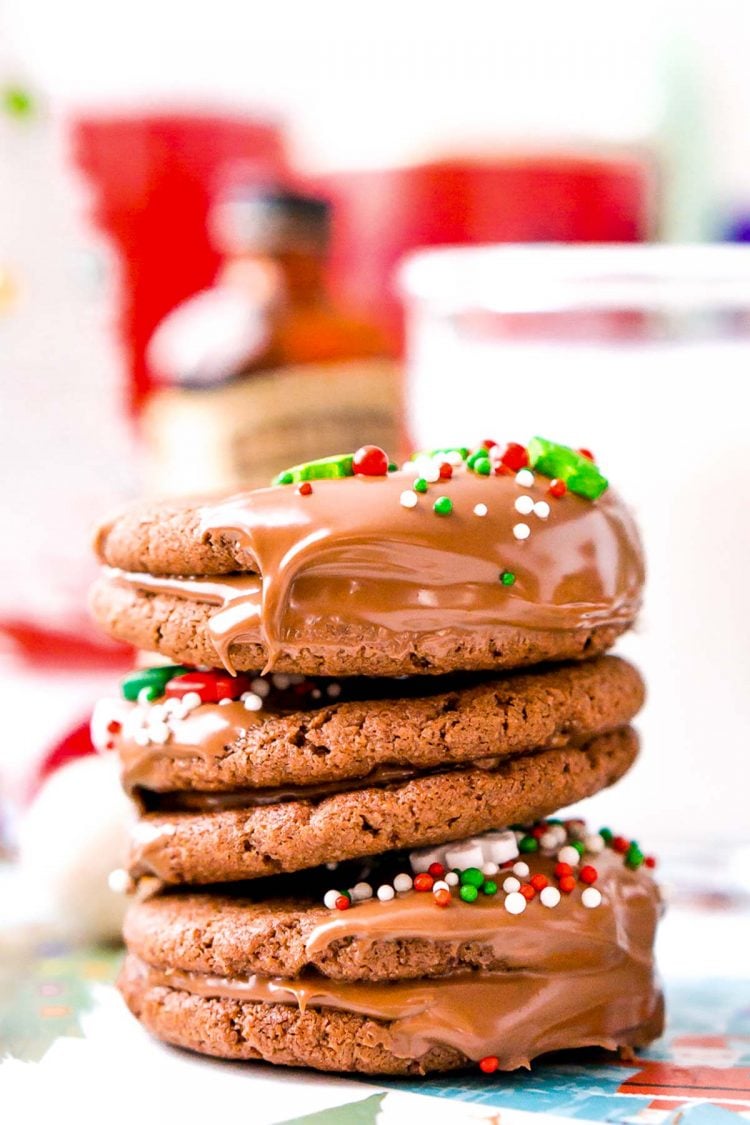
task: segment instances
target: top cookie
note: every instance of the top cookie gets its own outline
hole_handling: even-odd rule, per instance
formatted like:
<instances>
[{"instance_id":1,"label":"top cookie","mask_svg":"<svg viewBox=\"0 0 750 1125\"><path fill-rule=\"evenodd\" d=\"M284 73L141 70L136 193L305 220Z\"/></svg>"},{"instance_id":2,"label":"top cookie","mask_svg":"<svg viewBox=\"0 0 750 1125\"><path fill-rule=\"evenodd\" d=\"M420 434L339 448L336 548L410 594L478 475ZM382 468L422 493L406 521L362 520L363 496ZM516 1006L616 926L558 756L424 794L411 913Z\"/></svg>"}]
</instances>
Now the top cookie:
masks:
<instances>
[{"instance_id":1,"label":"top cookie","mask_svg":"<svg viewBox=\"0 0 750 1125\"><path fill-rule=\"evenodd\" d=\"M589 459L567 448L535 438L529 445L446 451L418 456L400 470L389 467L383 453L368 446L357 454L294 467L272 487L209 502L154 503L133 507L99 527L96 544L100 559L110 568L94 595L94 613L113 635L187 663L222 664L231 670L270 669L332 675L382 675L490 669L591 655L603 650L634 620L644 577L638 534L627 510Z\"/></svg>"}]
</instances>

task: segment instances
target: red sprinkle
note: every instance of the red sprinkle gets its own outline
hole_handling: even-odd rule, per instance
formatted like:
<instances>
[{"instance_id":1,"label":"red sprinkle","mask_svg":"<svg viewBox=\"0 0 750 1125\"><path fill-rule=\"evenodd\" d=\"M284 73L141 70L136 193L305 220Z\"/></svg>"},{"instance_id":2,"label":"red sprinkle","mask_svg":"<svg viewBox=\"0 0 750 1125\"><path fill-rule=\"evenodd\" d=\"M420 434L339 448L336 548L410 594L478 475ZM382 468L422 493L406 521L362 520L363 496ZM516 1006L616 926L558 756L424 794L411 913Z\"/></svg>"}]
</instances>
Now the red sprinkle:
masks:
<instances>
[{"instance_id":1,"label":"red sprinkle","mask_svg":"<svg viewBox=\"0 0 750 1125\"><path fill-rule=\"evenodd\" d=\"M424 892L431 891L435 880L433 879L432 875L427 872L423 872L415 875L413 882L413 887L416 892Z\"/></svg>"},{"instance_id":2,"label":"red sprinkle","mask_svg":"<svg viewBox=\"0 0 750 1125\"><path fill-rule=\"evenodd\" d=\"M388 456L382 448L372 445L367 445L358 449L353 456L352 467L355 475L376 476L386 476L388 471Z\"/></svg>"},{"instance_id":3,"label":"red sprinkle","mask_svg":"<svg viewBox=\"0 0 750 1125\"><path fill-rule=\"evenodd\" d=\"M441 888L434 892L434 898L437 905L441 907L446 907L450 905L452 896L450 890L445 888Z\"/></svg>"},{"instance_id":4,"label":"red sprinkle","mask_svg":"<svg viewBox=\"0 0 750 1125\"><path fill-rule=\"evenodd\" d=\"M586 448L579 448L578 453L590 461L594 463L595 458L592 452Z\"/></svg>"},{"instance_id":5,"label":"red sprinkle","mask_svg":"<svg viewBox=\"0 0 750 1125\"><path fill-rule=\"evenodd\" d=\"M551 481L548 490L549 494L556 498L561 498L567 493L567 486L565 482L556 478Z\"/></svg>"},{"instance_id":6,"label":"red sprinkle","mask_svg":"<svg viewBox=\"0 0 750 1125\"><path fill-rule=\"evenodd\" d=\"M501 462L493 462L495 475L506 475L510 476L514 475L514 471L510 467L506 465Z\"/></svg>"},{"instance_id":7,"label":"red sprinkle","mask_svg":"<svg viewBox=\"0 0 750 1125\"><path fill-rule=\"evenodd\" d=\"M524 446L517 443L508 443L500 459L505 466L512 471L516 472L528 465L529 461L528 451Z\"/></svg>"},{"instance_id":8,"label":"red sprinkle","mask_svg":"<svg viewBox=\"0 0 750 1125\"><path fill-rule=\"evenodd\" d=\"M546 826L542 825L538 825L532 829L531 834L535 839L539 840L545 834L547 830Z\"/></svg>"},{"instance_id":9,"label":"red sprinkle","mask_svg":"<svg viewBox=\"0 0 750 1125\"><path fill-rule=\"evenodd\" d=\"M532 887L538 892L544 889L549 883L549 879L543 874L539 873L531 876L529 881Z\"/></svg>"},{"instance_id":10,"label":"red sprinkle","mask_svg":"<svg viewBox=\"0 0 750 1125\"><path fill-rule=\"evenodd\" d=\"M223 699L237 699L245 692L251 690L251 678L242 675L232 676L226 673L207 671L194 671L173 678L166 683L165 694L168 698L180 698L190 692L196 692L203 703L217 703Z\"/></svg>"},{"instance_id":11,"label":"red sprinkle","mask_svg":"<svg viewBox=\"0 0 750 1125\"><path fill-rule=\"evenodd\" d=\"M498 1069L499 1063L499 1059L495 1056L487 1056L479 1061L479 1067L482 1072L486 1074L492 1074Z\"/></svg>"},{"instance_id":12,"label":"red sprinkle","mask_svg":"<svg viewBox=\"0 0 750 1125\"><path fill-rule=\"evenodd\" d=\"M336 898L335 905L336 909L340 910L344 910L349 909L351 904L349 898L345 895L341 895Z\"/></svg>"},{"instance_id":13,"label":"red sprinkle","mask_svg":"<svg viewBox=\"0 0 750 1125\"><path fill-rule=\"evenodd\" d=\"M313 491L312 484L308 481L304 481L299 484L296 491L299 495L303 496L307 496L311 495Z\"/></svg>"},{"instance_id":14,"label":"red sprinkle","mask_svg":"<svg viewBox=\"0 0 750 1125\"><path fill-rule=\"evenodd\" d=\"M626 837L618 836L613 839L612 844L613 849L618 853L623 854L627 852L630 846L630 842Z\"/></svg>"},{"instance_id":15,"label":"red sprinkle","mask_svg":"<svg viewBox=\"0 0 750 1125\"><path fill-rule=\"evenodd\" d=\"M592 884L596 882L598 878L598 871L593 865L584 865L579 872L579 879L586 884Z\"/></svg>"},{"instance_id":16,"label":"red sprinkle","mask_svg":"<svg viewBox=\"0 0 750 1125\"><path fill-rule=\"evenodd\" d=\"M571 865L563 862L558 862L555 866L554 871L555 877L560 878L572 875L573 871Z\"/></svg>"},{"instance_id":17,"label":"red sprinkle","mask_svg":"<svg viewBox=\"0 0 750 1125\"><path fill-rule=\"evenodd\" d=\"M121 729L121 723L117 720L112 719L107 725L106 729L108 733L114 734L118 733Z\"/></svg>"},{"instance_id":18,"label":"red sprinkle","mask_svg":"<svg viewBox=\"0 0 750 1125\"><path fill-rule=\"evenodd\" d=\"M497 446L497 444L494 440L490 439L486 439L481 443L483 448L488 450Z\"/></svg>"},{"instance_id":19,"label":"red sprinkle","mask_svg":"<svg viewBox=\"0 0 750 1125\"><path fill-rule=\"evenodd\" d=\"M647 867L652 869L656 867L657 861L654 856L646 856L644 860L644 865Z\"/></svg>"},{"instance_id":20,"label":"red sprinkle","mask_svg":"<svg viewBox=\"0 0 750 1125\"><path fill-rule=\"evenodd\" d=\"M115 749L115 743L114 741L110 739L105 744L105 749L107 750L111 750Z\"/></svg>"},{"instance_id":21,"label":"red sprinkle","mask_svg":"<svg viewBox=\"0 0 750 1125\"><path fill-rule=\"evenodd\" d=\"M571 875L564 875L559 880L559 888L562 893L570 893L575 889L576 883L575 877Z\"/></svg>"},{"instance_id":22,"label":"red sprinkle","mask_svg":"<svg viewBox=\"0 0 750 1125\"><path fill-rule=\"evenodd\" d=\"M440 479L445 480L451 479L453 474L453 469L451 465L446 462L442 462L439 468Z\"/></svg>"},{"instance_id":23,"label":"red sprinkle","mask_svg":"<svg viewBox=\"0 0 750 1125\"><path fill-rule=\"evenodd\" d=\"M527 901L529 901L535 897L536 893L534 886L530 883L521 884L520 892Z\"/></svg>"},{"instance_id":24,"label":"red sprinkle","mask_svg":"<svg viewBox=\"0 0 750 1125\"><path fill-rule=\"evenodd\" d=\"M439 862L435 862L429 865L428 870L429 875L433 877L433 879L441 879L445 873L445 868L443 864Z\"/></svg>"}]
</instances>

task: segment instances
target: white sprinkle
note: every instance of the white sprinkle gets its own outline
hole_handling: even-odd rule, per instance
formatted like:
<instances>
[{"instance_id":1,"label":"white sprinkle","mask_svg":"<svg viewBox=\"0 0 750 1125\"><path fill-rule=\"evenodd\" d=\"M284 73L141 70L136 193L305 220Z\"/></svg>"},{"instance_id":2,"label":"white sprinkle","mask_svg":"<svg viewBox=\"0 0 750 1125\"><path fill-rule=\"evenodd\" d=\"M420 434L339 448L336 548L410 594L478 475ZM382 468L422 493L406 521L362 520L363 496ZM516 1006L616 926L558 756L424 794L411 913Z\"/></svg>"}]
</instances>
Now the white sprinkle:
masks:
<instances>
[{"instance_id":1,"label":"white sprinkle","mask_svg":"<svg viewBox=\"0 0 750 1125\"><path fill-rule=\"evenodd\" d=\"M149 711L149 722L157 722L162 720L167 716L169 712L163 704L154 704Z\"/></svg>"},{"instance_id":2,"label":"white sprinkle","mask_svg":"<svg viewBox=\"0 0 750 1125\"><path fill-rule=\"evenodd\" d=\"M561 897L560 891L555 886L547 886L542 889L539 896L543 906L550 908L554 908L559 904Z\"/></svg>"},{"instance_id":3,"label":"white sprinkle","mask_svg":"<svg viewBox=\"0 0 750 1125\"><path fill-rule=\"evenodd\" d=\"M332 889L327 891L323 900L325 906L329 909L336 909L336 900L340 897L340 893L337 889Z\"/></svg>"},{"instance_id":4,"label":"white sprinkle","mask_svg":"<svg viewBox=\"0 0 750 1125\"><path fill-rule=\"evenodd\" d=\"M149 732L144 727L135 732L133 737L135 742L140 746L146 747L151 740Z\"/></svg>"},{"instance_id":5,"label":"white sprinkle","mask_svg":"<svg viewBox=\"0 0 750 1125\"><path fill-rule=\"evenodd\" d=\"M433 893L442 890L450 890L449 883L444 879L434 881L432 889Z\"/></svg>"},{"instance_id":6,"label":"white sprinkle","mask_svg":"<svg viewBox=\"0 0 750 1125\"><path fill-rule=\"evenodd\" d=\"M557 854L557 858L559 862L568 864L571 866L577 866L580 862L580 855L577 849L570 845L565 845Z\"/></svg>"},{"instance_id":7,"label":"white sprinkle","mask_svg":"<svg viewBox=\"0 0 750 1125\"><path fill-rule=\"evenodd\" d=\"M499 867L497 863L489 861L482 865L481 869L484 876L490 878L494 877L499 872Z\"/></svg>"},{"instance_id":8,"label":"white sprinkle","mask_svg":"<svg viewBox=\"0 0 750 1125\"><path fill-rule=\"evenodd\" d=\"M504 891L508 894L520 891L521 882L513 876L508 876L504 881L502 885Z\"/></svg>"},{"instance_id":9,"label":"white sprinkle","mask_svg":"<svg viewBox=\"0 0 750 1125\"><path fill-rule=\"evenodd\" d=\"M550 505L545 501L541 500L534 503L533 508L534 514L539 518L543 520L547 519L550 513Z\"/></svg>"},{"instance_id":10,"label":"white sprinkle","mask_svg":"<svg viewBox=\"0 0 750 1125\"><path fill-rule=\"evenodd\" d=\"M291 674L287 677L290 685L299 685L305 682L306 678L304 675L295 674Z\"/></svg>"},{"instance_id":11,"label":"white sprinkle","mask_svg":"<svg viewBox=\"0 0 750 1125\"><path fill-rule=\"evenodd\" d=\"M263 708L263 699L254 692L246 692L241 696L245 709L255 713Z\"/></svg>"},{"instance_id":12,"label":"white sprinkle","mask_svg":"<svg viewBox=\"0 0 750 1125\"><path fill-rule=\"evenodd\" d=\"M429 483L436 483L440 478L440 463L437 461L431 461L424 465L422 473L423 478Z\"/></svg>"},{"instance_id":13,"label":"white sprinkle","mask_svg":"<svg viewBox=\"0 0 750 1125\"><path fill-rule=\"evenodd\" d=\"M329 698L336 698L340 696L342 689L340 683L333 683L328 685L326 689L326 693Z\"/></svg>"},{"instance_id":14,"label":"white sprinkle","mask_svg":"<svg viewBox=\"0 0 750 1125\"><path fill-rule=\"evenodd\" d=\"M557 835L551 831L547 831L540 837L539 842L540 848L546 851L554 851L559 845L559 841Z\"/></svg>"},{"instance_id":15,"label":"white sprinkle","mask_svg":"<svg viewBox=\"0 0 750 1125\"><path fill-rule=\"evenodd\" d=\"M366 882L358 882L350 891L353 901L365 901L373 897L373 890L371 885Z\"/></svg>"},{"instance_id":16,"label":"white sprinkle","mask_svg":"<svg viewBox=\"0 0 750 1125\"><path fill-rule=\"evenodd\" d=\"M530 534L530 529L528 525L524 523L518 523L513 526L513 534L516 539L521 540L526 540Z\"/></svg>"},{"instance_id":17,"label":"white sprinkle","mask_svg":"<svg viewBox=\"0 0 750 1125\"><path fill-rule=\"evenodd\" d=\"M589 886L583 892L581 896L582 904L587 908L595 908L599 906L602 900L601 892L597 888Z\"/></svg>"},{"instance_id":18,"label":"white sprinkle","mask_svg":"<svg viewBox=\"0 0 750 1125\"><path fill-rule=\"evenodd\" d=\"M117 868L110 872L107 881L109 889L116 894L124 894L130 891L133 887L133 881L127 871L121 868Z\"/></svg>"},{"instance_id":19,"label":"white sprinkle","mask_svg":"<svg viewBox=\"0 0 750 1125\"><path fill-rule=\"evenodd\" d=\"M523 861L518 861L512 868L514 874L521 878L527 877L530 873L530 869L527 863Z\"/></svg>"},{"instance_id":20,"label":"white sprinkle","mask_svg":"<svg viewBox=\"0 0 750 1125\"><path fill-rule=\"evenodd\" d=\"M251 688L255 694L263 698L267 697L271 689L271 686L268 681L260 677L256 677L251 683Z\"/></svg>"},{"instance_id":21,"label":"white sprinkle","mask_svg":"<svg viewBox=\"0 0 750 1125\"><path fill-rule=\"evenodd\" d=\"M488 511L487 505L483 503L479 503L474 506L473 511L475 515L479 517L483 517L487 515Z\"/></svg>"},{"instance_id":22,"label":"white sprinkle","mask_svg":"<svg viewBox=\"0 0 750 1125\"><path fill-rule=\"evenodd\" d=\"M274 687L282 691L287 689L290 685L291 681L289 676L285 674L275 674L272 678Z\"/></svg>"},{"instance_id":23,"label":"white sprinkle","mask_svg":"<svg viewBox=\"0 0 750 1125\"><path fill-rule=\"evenodd\" d=\"M411 877L408 873L403 872L396 875L393 881L393 888L398 893L404 893L410 891L413 885L413 881Z\"/></svg>"},{"instance_id":24,"label":"white sprinkle","mask_svg":"<svg viewBox=\"0 0 750 1125\"><path fill-rule=\"evenodd\" d=\"M177 714L182 710L182 706L181 699L175 698L169 698L160 706L160 716L166 717ZM152 715L155 713L152 710Z\"/></svg>"},{"instance_id":25,"label":"white sprinkle","mask_svg":"<svg viewBox=\"0 0 750 1125\"><path fill-rule=\"evenodd\" d=\"M202 705L202 701L200 695L196 692L187 692L182 698L182 705L185 710L189 712Z\"/></svg>"},{"instance_id":26,"label":"white sprinkle","mask_svg":"<svg viewBox=\"0 0 750 1125\"><path fill-rule=\"evenodd\" d=\"M512 892L505 897L504 905L506 910L513 915L520 915L526 908L526 900L524 896L518 892Z\"/></svg>"},{"instance_id":27,"label":"white sprinkle","mask_svg":"<svg viewBox=\"0 0 750 1125\"><path fill-rule=\"evenodd\" d=\"M530 495L525 494L520 496L515 500L514 507L517 512L523 515L529 515L534 509L534 501Z\"/></svg>"},{"instance_id":28,"label":"white sprinkle","mask_svg":"<svg viewBox=\"0 0 750 1125\"><path fill-rule=\"evenodd\" d=\"M451 451L440 455L442 460L453 466L451 467L463 466L464 462L461 454L457 451Z\"/></svg>"},{"instance_id":29,"label":"white sprinkle","mask_svg":"<svg viewBox=\"0 0 750 1125\"><path fill-rule=\"evenodd\" d=\"M400 495L400 505L408 509L415 508L418 503L418 497L417 493L411 490L404 490Z\"/></svg>"},{"instance_id":30,"label":"white sprinkle","mask_svg":"<svg viewBox=\"0 0 750 1125\"><path fill-rule=\"evenodd\" d=\"M149 725L149 736L151 741L156 744L165 744L169 738L171 731L165 722L157 722Z\"/></svg>"},{"instance_id":31,"label":"white sprinkle","mask_svg":"<svg viewBox=\"0 0 750 1125\"><path fill-rule=\"evenodd\" d=\"M320 689L316 688L311 691L311 698L317 700L322 698L322 693Z\"/></svg>"},{"instance_id":32,"label":"white sprinkle","mask_svg":"<svg viewBox=\"0 0 750 1125\"><path fill-rule=\"evenodd\" d=\"M230 697L225 697L218 700L219 706L227 706L234 702Z\"/></svg>"},{"instance_id":33,"label":"white sprinkle","mask_svg":"<svg viewBox=\"0 0 750 1125\"><path fill-rule=\"evenodd\" d=\"M459 883L459 876L455 871L450 871L445 874L444 879L445 883L450 887L457 886Z\"/></svg>"},{"instance_id":34,"label":"white sprinkle","mask_svg":"<svg viewBox=\"0 0 750 1125\"><path fill-rule=\"evenodd\" d=\"M592 854L599 854L604 850L605 842L603 838L599 833L586 835L584 842L586 851Z\"/></svg>"},{"instance_id":35,"label":"white sprinkle","mask_svg":"<svg viewBox=\"0 0 750 1125\"><path fill-rule=\"evenodd\" d=\"M377 890L377 898L382 902L391 901L395 896L395 891L393 887L389 885L381 885Z\"/></svg>"},{"instance_id":36,"label":"white sprinkle","mask_svg":"<svg viewBox=\"0 0 750 1125\"><path fill-rule=\"evenodd\" d=\"M325 865L328 870L336 870L338 866L338 861L328 861Z\"/></svg>"},{"instance_id":37,"label":"white sprinkle","mask_svg":"<svg viewBox=\"0 0 750 1125\"><path fill-rule=\"evenodd\" d=\"M534 483L535 478L533 473L527 468L523 468L516 473L515 479L517 484L522 487L531 487Z\"/></svg>"}]
</instances>

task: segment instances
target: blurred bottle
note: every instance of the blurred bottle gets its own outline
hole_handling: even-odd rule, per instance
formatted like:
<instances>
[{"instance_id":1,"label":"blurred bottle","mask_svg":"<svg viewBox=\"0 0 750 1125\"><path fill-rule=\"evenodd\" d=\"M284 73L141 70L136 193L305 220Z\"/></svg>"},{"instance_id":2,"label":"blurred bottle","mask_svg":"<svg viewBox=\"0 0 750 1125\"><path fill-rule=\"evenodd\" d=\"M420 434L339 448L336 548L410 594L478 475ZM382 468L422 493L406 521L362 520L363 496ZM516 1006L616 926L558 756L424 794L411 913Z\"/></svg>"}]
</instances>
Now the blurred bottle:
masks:
<instances>
[{"instance_id":1,"label":"blurred bottle","mask_svg":"<svg viewBox=\"0 0 750 1125\"><path fill-rule=\"evenodd\" d=\"M326 288L326 260L330 237L330 206L321 199L277 188L240 185L218 200L209 214L209 232L223 260L214 285L180 304L160 323L149 344L147 358L156 386L143 415L150 491L175 493L267 484L279 469L336 450L347 451L369 442L396 452L398 428L398 374L380 330L331 304Z\"/></svg>"}]
</instances>

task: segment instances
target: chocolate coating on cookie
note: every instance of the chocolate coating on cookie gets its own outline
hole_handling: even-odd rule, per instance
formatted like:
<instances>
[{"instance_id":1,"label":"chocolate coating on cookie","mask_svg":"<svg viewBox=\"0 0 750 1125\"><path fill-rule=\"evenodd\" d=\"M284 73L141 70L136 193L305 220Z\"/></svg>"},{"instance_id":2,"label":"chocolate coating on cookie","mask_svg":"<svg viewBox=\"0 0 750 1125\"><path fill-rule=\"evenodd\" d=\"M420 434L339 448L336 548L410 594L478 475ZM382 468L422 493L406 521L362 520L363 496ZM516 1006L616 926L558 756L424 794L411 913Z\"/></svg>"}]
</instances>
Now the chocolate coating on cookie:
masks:
<instances>
[{"instance_id":1,"label":"chocolate coating on cookie","mask_svg":"<svg viewBox=\"0 0 750 1125\"><path fill-rule=\"evenodd\" d=\"M97 543L100 557L111 569L94 597L94 613L111 633L183 661L221 663L230 669L277 668L316 674L393 674L491 668L591 655L606 648L634 619L640 603L644 567L637 532L628 511L611 489L594 502L571 494L548 504L545 478L521 486L513 476L482 477L467 471L431 487L413 507L403 508L399 497L413 482L413 474L402 470L381 478L356 477L316 481L309 496L283 486L245 493L214 504L154 505L134 509L100 528ZM442 516L434 510L438 493L450 500L450 511ZM528 515L519 516L518 501L533 505Z\"/></svg>"}]
</instances>

